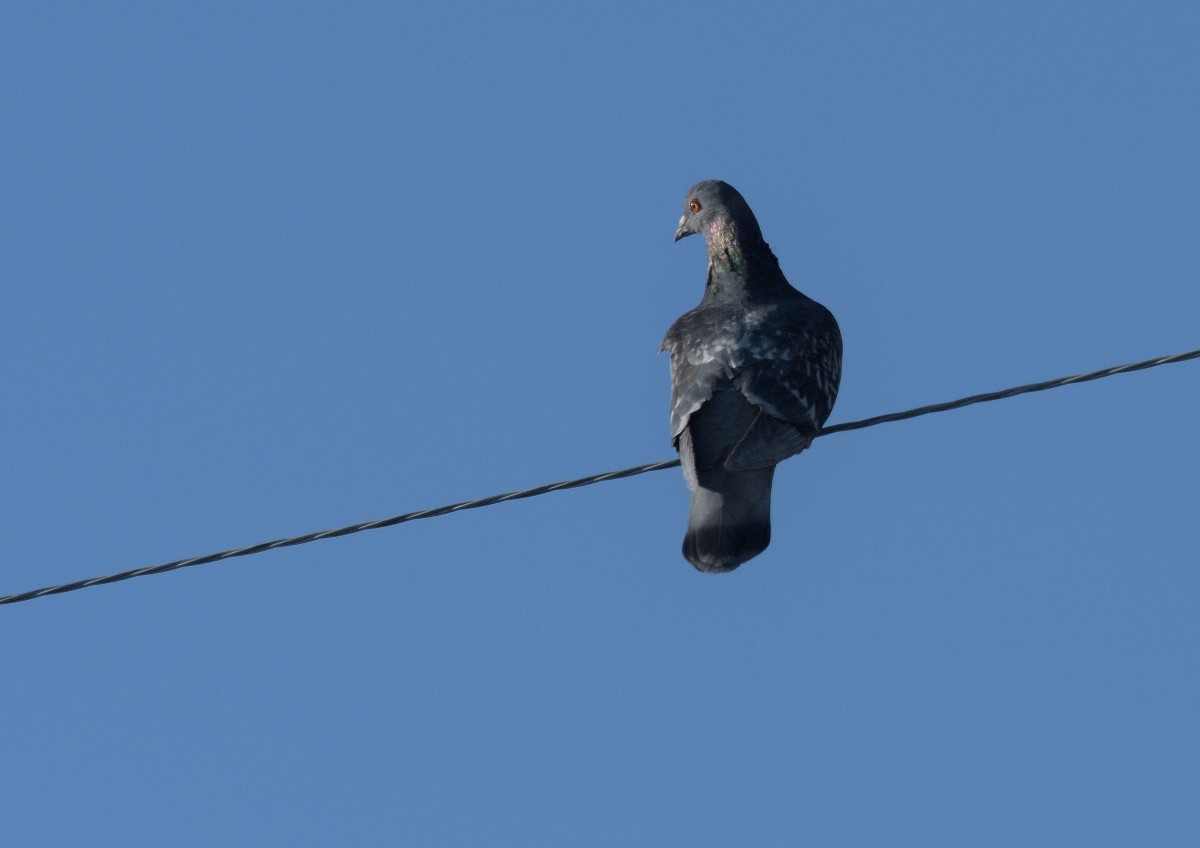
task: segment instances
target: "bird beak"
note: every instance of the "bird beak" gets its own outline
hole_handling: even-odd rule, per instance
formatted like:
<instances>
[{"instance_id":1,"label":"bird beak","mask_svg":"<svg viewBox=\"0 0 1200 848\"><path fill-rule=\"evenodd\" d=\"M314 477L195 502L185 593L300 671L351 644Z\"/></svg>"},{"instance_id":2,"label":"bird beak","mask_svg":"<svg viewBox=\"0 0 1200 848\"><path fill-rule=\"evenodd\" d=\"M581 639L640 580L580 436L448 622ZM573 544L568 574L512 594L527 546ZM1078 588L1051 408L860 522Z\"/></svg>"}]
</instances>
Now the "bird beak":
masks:
<instances>
[{"instance_id":1,"label":"bird beak","mask_svg":"<svg viewBox=\"0 0 1200 848\"><path fill-rule=\"evenodd\" d=\"M681 217L678 228L675 233L674 238L676 242L682 238L695 233L695 230L691 229L687 226L687 214Z\"/></svg>"}]
</instances>

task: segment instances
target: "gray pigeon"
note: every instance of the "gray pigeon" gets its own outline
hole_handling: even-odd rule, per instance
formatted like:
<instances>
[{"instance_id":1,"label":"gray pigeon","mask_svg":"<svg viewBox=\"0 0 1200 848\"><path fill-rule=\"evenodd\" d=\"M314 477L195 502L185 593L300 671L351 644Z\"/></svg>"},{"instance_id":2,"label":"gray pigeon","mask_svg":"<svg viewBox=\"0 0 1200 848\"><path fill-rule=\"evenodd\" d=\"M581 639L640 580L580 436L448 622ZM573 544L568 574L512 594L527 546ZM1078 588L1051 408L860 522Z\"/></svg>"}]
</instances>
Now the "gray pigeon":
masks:
<instances>
[{"instance_id":1,"label":"gray pigeon","mask_svg":"<svg viewBox=\"0 0 1200 848\"><path fill-rule=\"evenodd\" d=\"M698 307L680 317L669 330L661 348L670 352L673 383L671 410L672 435L692 497L683 554L699 571L728 572L762 552L770 542L770 497L775 464L806 449L831 412L838 391L843 341L832 313L788 284L744 197L726 182L711 180L694 185L685 196L685 210L674 239L700 233L707 241L708 269L704 296Z\"/></svg>"}]
</instances>

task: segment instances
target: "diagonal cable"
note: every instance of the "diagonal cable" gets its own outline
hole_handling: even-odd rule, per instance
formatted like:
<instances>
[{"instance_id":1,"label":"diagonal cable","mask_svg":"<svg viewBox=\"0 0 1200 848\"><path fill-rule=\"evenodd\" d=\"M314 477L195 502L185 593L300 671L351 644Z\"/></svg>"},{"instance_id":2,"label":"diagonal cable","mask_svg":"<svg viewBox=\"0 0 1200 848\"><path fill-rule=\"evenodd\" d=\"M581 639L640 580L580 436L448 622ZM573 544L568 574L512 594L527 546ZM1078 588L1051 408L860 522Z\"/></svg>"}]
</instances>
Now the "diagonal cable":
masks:
<instances>
[{"instance_id":1,"label":"diagonal cable","mask_svg":"<svg viewBox=\"0 0 1200 848\"><path fill-rule=\"evenodd\" d=\"M678 466L680 460L672 459L541 486L399 515L388 518L256 544L200 556L0 597L0 604L11 604L82 589L219 561L392 526L420 519L431 518L457 512L643 474ZM826 427L816 437L865 428L983 403L1179 362L1200 358L1200 349L1108 368L1092 372L975 395L955 400Z\"/></svg>"}]
</instances>

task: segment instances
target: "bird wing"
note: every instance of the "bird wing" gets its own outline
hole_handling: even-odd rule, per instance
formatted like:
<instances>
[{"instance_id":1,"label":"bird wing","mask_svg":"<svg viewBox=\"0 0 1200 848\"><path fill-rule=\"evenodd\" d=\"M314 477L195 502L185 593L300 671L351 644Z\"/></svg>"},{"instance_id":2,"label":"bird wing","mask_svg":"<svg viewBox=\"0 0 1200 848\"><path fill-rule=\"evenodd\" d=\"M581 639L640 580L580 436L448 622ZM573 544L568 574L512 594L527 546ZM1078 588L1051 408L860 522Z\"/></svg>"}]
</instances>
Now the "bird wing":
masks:
<instances>
[{"instance_id":1,"label":"bird wing","mask_svg":"<svg viewBox=\"0 0 1200 848\"><path fill-rule=\"evenodd\" d=\"M823 308L806 310L801 320L773 322L760 328L750 344L755 356L737 374L735 384L749 401L763 411L727 460L725 465L732 470L755 468L778 462L807 448L831 412L837 393L840 378L841 340L836 321Z\"/></svg>"},{"instance_id":2,"label":"bird wing","mask_svg":"<svg viewBox=\"0 0 1200 848\"><path fill-rule=\"evenodd\" d=\"M806 436L799 427L771 416L759 409L758 414L749 428L725 458L724 467L731 471L743 471L773 466L782 460L801 452L811 445L812 435Z\"/></svg>"},{"instance_id":3,"label":"bird wing","mask_svg":"<svg viewBox=\"0 0 1200 848\"><path fill-rule=\"evenodd\" d=\"M670 351L673 382L671 427L676 446L691 417L718 392L732 385L760 412L745 421L743 434L727 443L729 452L723 465L730 470L747 470L772 465L807 448L832 410L840 381L841 337L835 320L826 309L800 294L799 299L770 308L749 324L743 315L698 309L682 317L669 331L662 347Z\"/></svg>"},{"instance_id":4,"label":"bird wing","mask_svg":"<svg viewBox=\"0 0 1200 848\"><path fill-rule=\"evenodd\" d=\"M733 353L738 337L737 328L733 321L720 315L694 310L681 317L669 330L662 346L671 356L672 391L670 420L672 439L677 444L690 418L720 388L730 383L735 374Z\"/></svg>"}]
</instances>

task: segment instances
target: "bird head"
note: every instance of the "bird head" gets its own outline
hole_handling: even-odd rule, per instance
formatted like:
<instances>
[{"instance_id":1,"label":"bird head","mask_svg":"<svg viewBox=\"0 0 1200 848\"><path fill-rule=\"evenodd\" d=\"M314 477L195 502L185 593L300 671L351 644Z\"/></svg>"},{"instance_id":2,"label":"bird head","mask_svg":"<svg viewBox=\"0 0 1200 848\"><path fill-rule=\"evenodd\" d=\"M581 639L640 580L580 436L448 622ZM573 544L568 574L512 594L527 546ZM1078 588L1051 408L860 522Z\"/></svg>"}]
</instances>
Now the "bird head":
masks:
<instances>
[{"instance_id":1,"label":"bird head","mask_svg":"<svg viewBox=\"0 0 1200 848\"><path fill-rule=\"evenodd\" d=\"M684 211L675 234L676 241L689 235L700 233L707 235L714 230L730 224L743 233L761 235L756 219L745 200L735 188L721 180L705 180L689 189L685 197Z\"/></svg>"}]
</instances>

